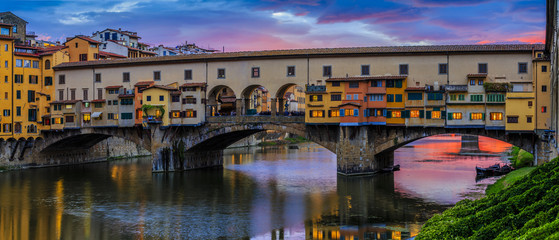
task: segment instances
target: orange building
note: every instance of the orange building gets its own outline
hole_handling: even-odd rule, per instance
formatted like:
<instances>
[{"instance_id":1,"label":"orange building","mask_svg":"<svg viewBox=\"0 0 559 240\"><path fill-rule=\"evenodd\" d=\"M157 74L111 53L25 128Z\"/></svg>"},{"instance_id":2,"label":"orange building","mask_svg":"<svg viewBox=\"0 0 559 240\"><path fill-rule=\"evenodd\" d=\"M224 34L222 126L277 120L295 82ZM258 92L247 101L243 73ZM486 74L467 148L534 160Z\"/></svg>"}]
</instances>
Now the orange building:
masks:
<instances>
[{"instance_id":1,"label":"orange building","mask_svg":"<svg viewBox=\"0 0 559 240\"><path fill-rule=\"evenodd\" d=\"M75 37L68 39L64 45L69 48L70 62L86 61L99 60L99 44L101 43L88 37L82 36L75 36Z\"/></svg>"}]
</instances>

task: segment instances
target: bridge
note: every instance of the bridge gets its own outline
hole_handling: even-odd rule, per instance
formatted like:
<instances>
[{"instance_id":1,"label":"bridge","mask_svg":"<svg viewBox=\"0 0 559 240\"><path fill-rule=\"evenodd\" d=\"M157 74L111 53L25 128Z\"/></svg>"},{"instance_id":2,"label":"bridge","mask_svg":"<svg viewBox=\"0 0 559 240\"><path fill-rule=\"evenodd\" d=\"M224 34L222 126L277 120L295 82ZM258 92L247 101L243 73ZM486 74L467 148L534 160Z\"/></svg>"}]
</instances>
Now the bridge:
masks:
<instances>
[{"instance_id":1,"label":"bridge","mask_svg":"<svg viewBox=\"0 0 559 240\"><path fill-rule=\"evenodd\" d=\"M507 133L503 130L464 129L437 127L373 126L306 125L302 116L221 116L219 117L207 117L207 121L199 126L170 126L164 127L154 124L144 128L140 127L119 128L115 127L106 127L86 128L46 133L43 138L1 142L9 150L2 153L2 157L9 157L12 164L37 166L71 164L105 159L111 155L107 152L91 151L93 146L111 137L127 140L151 152L153 159L153 172L177 171L209 167L222 166L223 150L235 142L258 132L270 130L294 134L303 137L322 146L337 155L337 172L344 175L371 174L393 164L393 151L406 144L422 138L442 134L455 134L484 136L508 142L535 154L538 161L545 161L547 144L532 133Z\"/></svg>"}]
</instances>

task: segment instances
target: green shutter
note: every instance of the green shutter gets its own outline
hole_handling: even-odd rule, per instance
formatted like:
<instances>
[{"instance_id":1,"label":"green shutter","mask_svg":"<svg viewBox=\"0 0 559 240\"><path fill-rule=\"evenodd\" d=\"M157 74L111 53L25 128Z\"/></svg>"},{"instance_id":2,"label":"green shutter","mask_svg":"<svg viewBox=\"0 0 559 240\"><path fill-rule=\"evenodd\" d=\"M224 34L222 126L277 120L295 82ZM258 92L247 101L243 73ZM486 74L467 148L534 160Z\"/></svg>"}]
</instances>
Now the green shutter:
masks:
<instances>
[{"instance_id":1,"label":"green shutter","mask_svg":"<svg viewBox=\"0 0 559 240\"><path fill-rule=\"evenodd\" d=\"M419 113L419 118L424 118L424 110L420 110Z\"/></svg>"},{"instance_id":2,"label":"green shutter","mask_svg":"<svg viewBox=\"0 0 559 240\"><path fill-rule=\"evenodd\" d=\"M396 88L402 88L402 80L396 80Z\"/></svg>"},{"instance_id":3,"label":"green shutter","mask_svg":"<svg viewBox=\"0 0 559 240\"><path fill-rule=\"evenodd\" d=\"M410 118L410 110L406 110L404 111L405 115L404 113L405 117L406 118Z\"/></svg>"},{"instance_id":4,"label":"green shutter","mask_svg":"<svg viewBox=\"0 0 559 240\"><path fill-rule=\"evenodd\" d=\"M432 112L430 111L426 111L426 119L431 119L432 115Z\"/></svg>"},{"instance_id":5,"label":"green shutter","mask_svg":"<svg viewBox=\"0 0 559 240\"><path fill-rule=\"evenodd\" d=\"M452 120L453 118L452 117L452 113L449 112L448 115L448 120Z\"/></svg>"},{"instance_id":6,"label":"green shutter","mask_svg":"<svg viewBox=\"0 0 559 240\"><path fill-rule=\"evenodd\" d=\"M482 120L485 120L485 113L482 113Z\"/></svg>"},{"instance_id":7,"label":"green shutter","mask_svg":"<svg viewBox=\"0 0 559 240\"><path fill-rule=\"evenodd\" d=\"M386 111L387 115L386 113L386 118L393 118L391 117L392 115L392 111Z\"/></svg>"},{"instance_id":8,"label":"green shutter","mask_svg":"<svg viewBox=\"0 0 559 240\"><path fill-rule=\"evenodd\" d=\"M331 110L328 110L328 117L331 117Z\"/></svg>"},{"instance_id":9,"label":"green shutter","mask_svg":"<svg viewBox=\"0 0 559 240\"><path fill-rule=\"evenodd\" d=\"M472 114L474 113L470 113L469 116L470 116L469 120L472 120Z\"/></svg>"},{"instance_id":10,"label":"green shutter","mask_svg":"<svg viewBox=\"0 0 559 240\"><path fill-rule=\"evenodd\" d=\"M445 119L446 117L446 111L441 111L441 119Z\"/></svg>"},{"instance_id":11,"label":"green shutter","mask_svg":"<svg viewBox=\"0 0 559 240\"><path fill-rule=\"evenodd\" d=\"M432 111L440 111L440 107L436 107L432 109L434 110Z\"/></svg>"}]
</instances>

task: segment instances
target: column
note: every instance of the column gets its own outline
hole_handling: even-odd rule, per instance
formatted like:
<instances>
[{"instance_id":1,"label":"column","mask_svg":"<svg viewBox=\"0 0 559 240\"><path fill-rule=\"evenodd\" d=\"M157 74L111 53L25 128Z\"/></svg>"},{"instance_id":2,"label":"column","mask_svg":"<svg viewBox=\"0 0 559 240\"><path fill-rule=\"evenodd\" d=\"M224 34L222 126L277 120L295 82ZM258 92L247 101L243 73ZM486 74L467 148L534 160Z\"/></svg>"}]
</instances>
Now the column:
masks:
<instances>
[{"instance_id":1,"label":"column","mask_svg":"<svg viewBox=\"0 0 559 240\"><path fill-rule=\"evenodd\" d=\"M271 116L276 116L277 114L277 100L276 98L272 98L270 99L271 109Z\"/></svg>"},{"instance_id":2,"label":"column","mask_svg":"<svg viewBox=\"0 0 559 240\"><path fill-rule=\"evenodd\" d=\"M236 99L236 114L237 116L241 116L245 114L244 111L244 106L243 108L244 103L243 99Z\"/></svg>"},{"instance_id":3,"label":"column","mask_svg":"<svg viewBox=\"0 0 559 240\"><path fill-rule=\"evenodd\" d=\"M277 115L283 116L284 112L284 106L285 102L283 98L278 98L277 101L278 99L277 103L278 101L278 112L279 114Z\"/></svg>"}]
</instances>

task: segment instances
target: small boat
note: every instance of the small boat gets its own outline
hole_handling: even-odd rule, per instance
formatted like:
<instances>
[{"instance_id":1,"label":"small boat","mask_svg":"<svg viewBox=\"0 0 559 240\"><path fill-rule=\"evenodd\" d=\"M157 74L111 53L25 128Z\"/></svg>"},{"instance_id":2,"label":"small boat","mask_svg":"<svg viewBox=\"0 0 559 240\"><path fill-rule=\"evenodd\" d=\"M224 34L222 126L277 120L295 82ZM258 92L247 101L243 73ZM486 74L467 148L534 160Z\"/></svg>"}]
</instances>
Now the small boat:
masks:
<instances>
[{"instance_id":1,"label":"small boat","mask_svg":"<svg viewBox=\"0 0 559 240\"><path fill-rule=\"evenodd\" d=\"M398 164L399 165L395 165L391 167L384 168L380 171L383 172L388 172L399 171L400 169L400 165Z\"/></svg>"},{"instance_id":2,"label":"small boat","mask_svg":"<svg viewBox=\"0 0 559 240\"><path fill-rule=\"evenodd\" d=\"M400 165L398 164L393 167L393 171L399 171L400 169Z\"/></svg>"},{"instance_id":3,"label":"small boat","mask_svg":"<svg viewBox=\"0 0 559 240\"><path fill-rule=\"evenodd\" d=\"M476 172L477 176L498 176L506 174L512 171L513 170L511 166L507 165L502 165L502 166L498 163L487 168L483 168L476 166Z\"/></svg>"}]
</instances>

